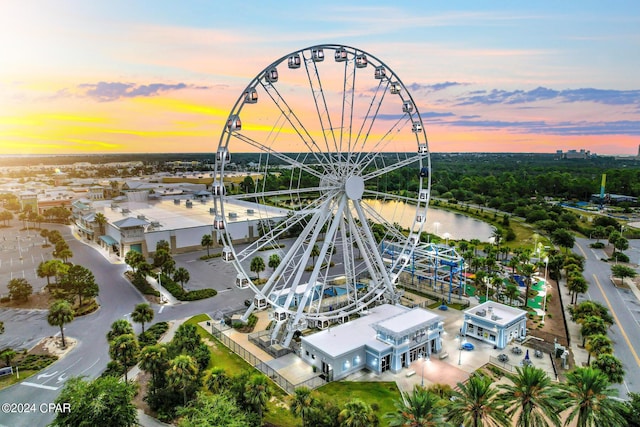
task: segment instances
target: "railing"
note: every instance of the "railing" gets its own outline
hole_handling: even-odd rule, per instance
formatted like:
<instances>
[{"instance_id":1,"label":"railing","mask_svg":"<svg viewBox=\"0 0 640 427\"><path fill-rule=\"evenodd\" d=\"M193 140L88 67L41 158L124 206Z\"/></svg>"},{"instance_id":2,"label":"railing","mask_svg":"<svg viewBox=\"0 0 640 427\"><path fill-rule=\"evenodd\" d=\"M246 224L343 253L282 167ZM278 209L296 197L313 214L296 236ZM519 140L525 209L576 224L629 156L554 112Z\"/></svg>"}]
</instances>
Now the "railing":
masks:
<instances>
[{"instance_id":1,"label":"railing","mask_svg":"<svg viewBox=\"0 0 640 427\"><path fill-rule=\"evenodd\" d=\"M517 372L516 368L521 366L519 365L513 365L505 361L500 361L497 357L491 356L489 358L489 362L494 365L508 372L513 373ZM558 377L555 371L549 371L546 369L541 368L551 379L555 379L557 381Z\"/></svg>"},{"instance_id":2,"label":"railing","mask_svg":"<svg viewBox=\"0 0 640 427\"><path fill-rule=\"evenodd\" d=\"M213 326L211 333L220 342L252 366L267 376L279 387L288 394L293 395L296 388L302 387L306 387L310 389L316 389L327 382L319 376L320 374L306 380L297 384L293 384L275 370L259 359L248 350L243 347L224 334L217 324L212 324Z\"/></svg>"}]
</instances>

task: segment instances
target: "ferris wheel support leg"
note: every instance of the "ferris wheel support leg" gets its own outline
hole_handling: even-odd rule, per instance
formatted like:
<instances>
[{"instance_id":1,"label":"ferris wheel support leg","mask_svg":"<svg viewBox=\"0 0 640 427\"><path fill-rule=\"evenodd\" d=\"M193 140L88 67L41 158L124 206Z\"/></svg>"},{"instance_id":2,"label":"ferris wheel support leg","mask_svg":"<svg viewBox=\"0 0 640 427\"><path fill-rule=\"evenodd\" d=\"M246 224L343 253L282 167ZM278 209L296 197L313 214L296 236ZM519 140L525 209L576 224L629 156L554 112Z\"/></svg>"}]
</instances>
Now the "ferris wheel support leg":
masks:
<instances>
[{"instance_id":1,"label":"ferris wheel support leg","mask_svg":"<svg viewBox=\"0 0 640 427\"><path fill-rule=\"evenodd\" d=\"M272 343L275 339L276 341L279 334L280 329L285 322L277 322L275 326L271 335L271 337Z\"/></svg>"},{"instance_id":2,"label":"ferris wheel support leg","mask_svg":"<svg viewBox=\"0 0 640 427\"><path fill-rule=\"evenodd\" d=\"M252 302L243 315L240 320L245 323L249 320L248 319L252 313L255 309L255 302Z\"/></svg>"},{"instance_id":3,"label":"ferris wheel support leg","mask_svg":"<svg viewBox=\"0 0 640 427\"><path fill-rule=\"evenodd\" d=\"M283 342L283 346L285 347L289 347L290 344L292 339L295 332L295 329L290 329L287 333L285 338Z\"/></svg>"}]
</instances>

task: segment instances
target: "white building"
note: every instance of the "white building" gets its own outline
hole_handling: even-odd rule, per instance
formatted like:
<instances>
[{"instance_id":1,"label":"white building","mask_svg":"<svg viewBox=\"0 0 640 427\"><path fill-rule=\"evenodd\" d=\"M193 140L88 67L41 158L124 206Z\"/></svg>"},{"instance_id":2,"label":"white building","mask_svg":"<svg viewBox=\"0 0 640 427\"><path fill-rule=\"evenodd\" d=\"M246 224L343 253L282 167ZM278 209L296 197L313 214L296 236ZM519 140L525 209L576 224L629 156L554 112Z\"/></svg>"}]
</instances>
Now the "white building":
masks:
<instances>
[{"instance_id":1,"label":"white building","mask_svg":"<svg viewBox=\"0 0 640 427\"><path fill-rule=\"evenodd\" d=\"M383 304L372 308L363 316L340 325L301 338L301 357L305 362L314 366L326 375L329 380L337 380L365 368L378 374L389 370L395 373L408 366L419 357L427 357L431 354L440 352L442 348L441 336L444 330L444 322L440 316L420 308L409 308L398 305Z\"/></svg>"},{"instance_id":2,"label":"white building","mask_svg":"<svg viewBox=\"0 0 640 427\"><path fill-rule=\"evenodd\" d=\"M474 338L492 344L497 348L502 349L506 347L511 341L524 339L526 336L526 320L527 312L523 310L492 301L488 301L475 307L468 309L464 313L464 322L460 332L464 336Z\"/></svg>"}]
</instances>

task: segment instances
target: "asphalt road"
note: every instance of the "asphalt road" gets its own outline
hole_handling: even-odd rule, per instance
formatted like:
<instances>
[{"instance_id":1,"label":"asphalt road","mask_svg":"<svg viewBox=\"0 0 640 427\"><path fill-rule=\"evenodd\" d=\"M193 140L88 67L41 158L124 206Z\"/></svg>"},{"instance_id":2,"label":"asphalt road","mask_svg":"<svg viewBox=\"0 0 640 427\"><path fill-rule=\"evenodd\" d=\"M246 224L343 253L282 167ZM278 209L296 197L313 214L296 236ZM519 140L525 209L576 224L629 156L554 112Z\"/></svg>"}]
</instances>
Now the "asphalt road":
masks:
<instances>
[{"instance_id":1,"label":"asphalt road","mask_svg":"<svg viewBox=\"0 0 640 427\"><path fill-rule=\"evenodd\" d=\"M625 370L625 382L617 387L621 398L626 398L629 392L640 392L640 302L630 290L617 288L611 282L611 264L600 259L607 258L603 250L589 248L589 244L596 240L577 238L573 250L586 258L584 276L589 283L589 289L587 293L579 298L579 301L586 300L598 301L608 307L615 320L615 324L611 328L608 335L614 343L614 355L621 360ZM640 241L629 240L631 247L636 248L625 251L631 257L635 251L640 251Z\"/></svg>"},{"instance_id":2,"label":"asphalt road","mask_svg":"<svg viewBox=\"0 0 640 427\"><path fill-rule=\"evenodd\" d=\"M126 264L113 264L97 249L76 240L67 227L60 228L74 254L72 261L91 269L100 288L99 300L100 308L97 312L75 320L65 327L65 336L76 338L78 345L62 359L25 381L0 391L0 403L27 404L28 413L0 413L0 426L45 426L53 420L55 413L50 411L47 405L55 400L67 379L76 376L85 376L91 379L98 377L109 362L108 345L105 337L113 321L120 318L128 318L135 305L146 300L123 276L127 268ZM181 255L177 265L184 263L198 277L203 277L207 271L209 277L222 292L216 297L200 301L153 307L156 314L154 322L189 318L195 314L234 311L244 307L243 301L253 295L247 290L239 290L234 287L235 272L231 278L226 274L216 274L216 266L198 261L192 262L198 255ZM20 310L16 313L0 313L0 318L6 315L4 339L21 341L32 346L42 338L59 333L59 328L49 326L46 320L46 311L31 310ZM135 331L140 332L140 325L134 324Z\"/></svg>"}]
</instances>

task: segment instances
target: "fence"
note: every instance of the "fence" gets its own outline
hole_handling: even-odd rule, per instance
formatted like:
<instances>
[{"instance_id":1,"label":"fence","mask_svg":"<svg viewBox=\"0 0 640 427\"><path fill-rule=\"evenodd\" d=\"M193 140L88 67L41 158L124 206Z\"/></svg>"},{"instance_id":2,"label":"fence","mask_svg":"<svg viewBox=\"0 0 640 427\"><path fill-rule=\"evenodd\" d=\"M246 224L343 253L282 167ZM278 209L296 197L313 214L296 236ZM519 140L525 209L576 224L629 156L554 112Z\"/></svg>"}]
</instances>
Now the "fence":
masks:
<instances>
[{"instance_id":1,"label":"fence","mask_svg":"<svg viewBox=\"0 0 640 427\"><path fill-rule=\"evenodd\" d=\"M298 384L293 384L275 370L259 359L248 350L243 347L224 334L217 324L213 324L212 335L230 350L239 356L253 367L257 369L268 377L285 392L290 395L294 394L295 389L301 387L306 387L310 389L316 389L327 382L321 378L319 374Z\"/></svg>"},{"instance_id":2,"label":"fence","mask_svg":"<svg viewBox=\"0 0 640 427\"><path fill-rule=\"evenodd\" d=\"M449 295L449 292L440 293L429 286L412 284L403 282L401 283L401 287L414 292L421 296L422 296L431 300L435 303L443 300L447 303L454 303L459 304L465 308L469 307L470 303L468 299L460 298L458 295L454 294Z\"/></svg>"}]
</instances>

